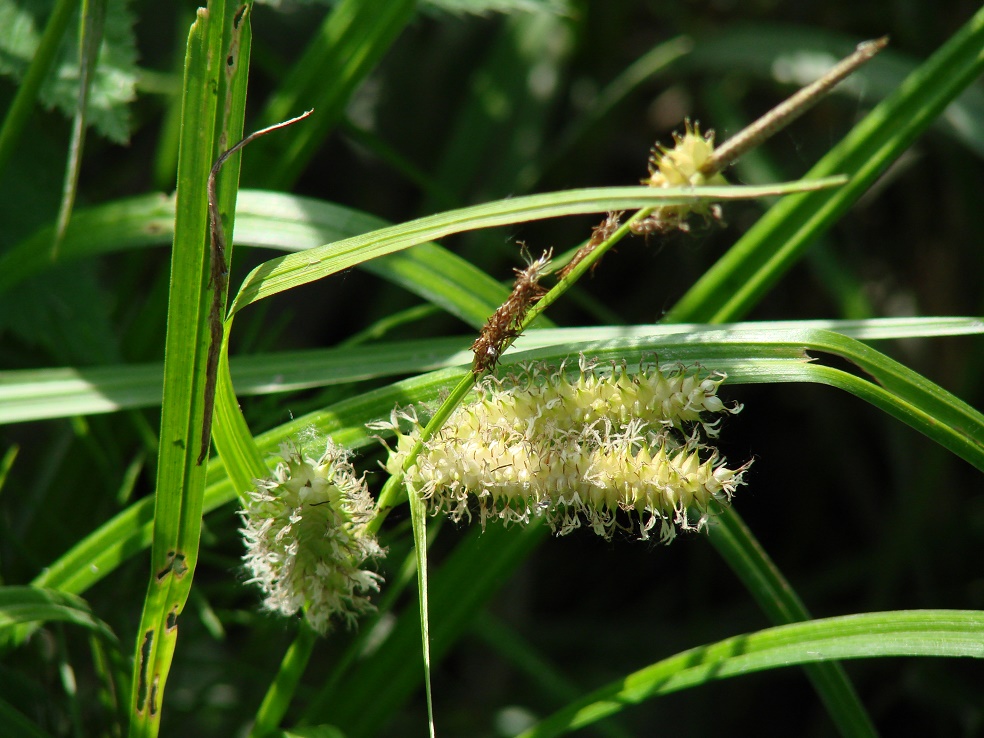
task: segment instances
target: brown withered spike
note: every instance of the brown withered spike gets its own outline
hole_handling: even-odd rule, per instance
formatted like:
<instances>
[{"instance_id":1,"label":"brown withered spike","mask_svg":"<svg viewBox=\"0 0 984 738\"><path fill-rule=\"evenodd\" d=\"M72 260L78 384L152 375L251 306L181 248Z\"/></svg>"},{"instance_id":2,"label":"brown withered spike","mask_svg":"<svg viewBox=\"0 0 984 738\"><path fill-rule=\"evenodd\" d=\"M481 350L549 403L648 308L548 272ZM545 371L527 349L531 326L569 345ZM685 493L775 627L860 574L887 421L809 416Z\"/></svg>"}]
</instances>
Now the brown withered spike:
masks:
<instances>
[{"instance_id":1,"label":"brown withered spike","mask_svg":"<svg viewBox=\"0 0 984 738\"><path fill-rule=\"evenodd\" d=\"M593 228L591 236L587 242L577 251L572 259L561 269L557 273L558 279L563 279L585 258L602 243L609 239L621 225L621 217L625 211L609 212L604 220ZM597 268L596 263L591 269Z\"/></svg>"},{"instance_id":2,"label":"brown withered spike","mask_svg":"<svg viewBox=\"0 0 984 738\"><path fill-rule=\"evenodd\" d=\"M546 291L539 283L552 254L552 249L546 252L538 259L529 263L525 269L514 269L516 276L512 292L505 302L489 317L479 336L471 346L474 356L472 370L477 375L494 368L502 352L505 342L519 336L519 329L523 319L531 306L539 300ZM525 244L521 244L524 252L526 252Z\"/></svg>"}]
</instances>

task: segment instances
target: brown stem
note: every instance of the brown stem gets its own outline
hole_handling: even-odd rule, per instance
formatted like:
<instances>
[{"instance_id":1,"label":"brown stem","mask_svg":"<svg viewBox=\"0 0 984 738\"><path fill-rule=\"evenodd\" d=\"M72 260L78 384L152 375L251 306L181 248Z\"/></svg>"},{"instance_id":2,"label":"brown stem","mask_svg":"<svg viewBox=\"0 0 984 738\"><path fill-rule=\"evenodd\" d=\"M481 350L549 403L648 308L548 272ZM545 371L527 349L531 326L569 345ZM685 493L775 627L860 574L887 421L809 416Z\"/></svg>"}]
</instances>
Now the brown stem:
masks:
<instances>
[{"instance_id":1,"label":"brown stem","mask_svg":"<svg viewBox=\"0 0 984 738\"><path fill-rule=\"evenodd\" d=\"M708 178L720 172L746 152L756 147L807 111L841 81L871 59L888 44L888 36L864 42L857 46L856 51L836 64L826 73L814 82L804 87L724 143L714 151L701 167L699 171Z\"/></svg>"}]
</instances>

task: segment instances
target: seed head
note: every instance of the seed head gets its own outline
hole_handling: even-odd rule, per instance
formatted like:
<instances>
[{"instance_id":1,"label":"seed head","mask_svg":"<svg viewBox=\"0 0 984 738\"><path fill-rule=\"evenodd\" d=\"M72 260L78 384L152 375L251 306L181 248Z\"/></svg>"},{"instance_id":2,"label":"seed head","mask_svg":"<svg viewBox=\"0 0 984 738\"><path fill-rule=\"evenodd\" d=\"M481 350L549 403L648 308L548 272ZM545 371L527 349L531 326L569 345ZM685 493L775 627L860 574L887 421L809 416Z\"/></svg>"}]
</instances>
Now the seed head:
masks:
<instances>
[{"instance_id":1,"label":"seed head","mask_svg":"<svg viewBox=\"0 0 984 738\"><path fill-rule=\"evenodd\" d=\"M661 188L694 186L727 185L726 179L719 173L708 176L700 171L714 151L714 134L712 130L702 135L697 124L692 124L687 120L684 135L673 134L674 144L672 148L657 146L652 149L649 161L649 177L641 183ZM632 230L638 234L665 232L673 229L688 230L686 219L692 213L720 218L719 209L702 203L694 204L668 205L657 207L649 217L633 223Z\"/></svg>"},{"instance_id":2,"label":"seed head","mask_svg":"<svg viewBox=\"0 0 984 738\"><path fill-rule=\"evenodd\" d=\"M441 430L431 437L406 473L405 481L427 501L434 512L447 512L454 520L469 519L476 504L483 526L488 518L524 523L541 514L560 536L586 523L597 533L608 538L619 525L646 538L658 523L660 539L669 540L680 529L700 528L706 523L713 501L727 502L740 483L745 467L730 470L715 450L700 439L716 435L718 422L709 420L707 415L739 411L738 407L726 408L715 392L725 376L675 366L663 372L656 364L643 364L631 375L622 364L604 370L583 360L575 377L561 368L533 365L504 380L485 378L471 401L458 407ZM397 433L398 443L386 466L392 474L401 469L423 428L414 413L395 413L387 427Z\"/></svg>"},{"instance_id":3,"label":"seed head","mask_svg":"<svg viewBox=\"0 0 984 738\"><path fill-rule=\"evenodd\" d=\"M328 632L332 618L340 618L351 628L360 615L372 609L368 593L378 590L383 577L362 567L372 560L386 555L375 539L364 530L374 513L374 504L363 479L356 477L344 451L329 441L323 454L317 459L303 454L292 442L281 446L282 460L269 478L255 481L255 487L248 495L242 515L244 522L242 531L247 549L244 559L251 576L248 581L259 585L264 594L264 608L285 615L292 615L302 608L311 626L322 634Z\"/></svg>"}]
</instances>

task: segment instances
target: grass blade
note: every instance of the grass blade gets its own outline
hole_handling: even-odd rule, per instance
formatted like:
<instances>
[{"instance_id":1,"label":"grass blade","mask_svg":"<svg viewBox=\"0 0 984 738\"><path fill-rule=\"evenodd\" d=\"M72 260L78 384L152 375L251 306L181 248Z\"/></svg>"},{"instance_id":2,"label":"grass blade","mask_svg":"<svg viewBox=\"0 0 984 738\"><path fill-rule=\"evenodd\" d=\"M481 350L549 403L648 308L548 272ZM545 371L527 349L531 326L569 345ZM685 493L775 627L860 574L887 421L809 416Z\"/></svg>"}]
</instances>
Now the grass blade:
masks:
<instances>
[{"instance_id":1,"label":"grass blade","mask_svg":"<svg viewBox=\"0 0 984 738\"><path fill-rule=\"evenodd\" d=\"M204 417L205 357L209 338L207 246L208 241L207 186L209 170L218 152L242 136L242 110L227 109L238 86L241 103L248 61L250 35L248 14L220 0L199 11L189 37L185 71L181 149L179 164L174 248L172 258L160 444L155 502L151 576L137 639L132 696L130 736L155 736L158 731L164 690L177 639L177 621L189 594L197 561L206 469L196 463L199 438ZM223 176L237 175L234 164L224 171Z\"/></svg>"},{"instance_id":2,"label":"grass blade","mask_svg":"<svg viewBox=\"0 0 984 738\"><path fill-rule=\"evenodd\" d=\"M629 187L585 189L512 198L433 215L271 260L257 267L247 276L230 310L233 314L252 303L299 285L305 284L371 259L455 233L568 215L650 207L657 204L683 204L703 201L757 198L836 186L844 181L836 176L827 179L779 184L767 187L731 186L727 187L672 188Z\"/></svg>"},{"instance_id":3,"label":"grass blade","mask_svg":"<svg viewBox=\"0 0 984 738\"><path fill-rule=\"evenodd\" d=\"M84 0L82 9L79 70L80 72L78 100L72 126L71 139L61 202L57 218L55 239L51 248L51 260L57 260L59 245L71 216L76 197L87 123L87 113L89 93L101 43L106 12L106 0Z\"/></svg>"},{"instance_id":4,"label":"grass blade","mask_svg":"<svg viewBox=\"0 0 984 738\"><path fill-rule=\"evenodd\" d=\"M4 637L17 625L26 623L49 622L65 622L81 626L92 631L110 643L117 644L117 638L108 625L93 614L88 604L79 597L68 593L28 586L0 586L0 637Z\"/></svg>"},{"instance_id":5,"label":"grass blade","mask_svg":"<svg viewBox=\"0 0 984 738\"><path fill-rule=\"evenodd\" d=\"M467 365L473 357L467 348L475 336L465 336L379 343L373 345L275 353L236 357L231 360L232 381L239 395L256 396ZM88 368L64 368L0 372L0 425L42 419L113 412L121 409L157 406L161 401L162 367L158 363ZM828 330L864 341L925 337L978 335L984 332L984 322L975 318L920 318L912 319L877 319L857 321L773 321L715 325L671 324L530 330L517 342L523 351L610 339L652 341L653 347L664 336L726 329L734 332L788 330ZM891 379L891 370L871 368Z\"/></svg>"},{"instance_id":6,"label":"grass blade","mask_svg":"<svg viewBox=\"0 0 984 738\"><path fill-rule=\"evenodd\" d=\"M836 171L851 174L851 183L835 193L812 193L785 199L777 204L695 283L667 315L669 321L701 320L713 323L742 318L805 251L872 183L984 68L984 11L980 12L909 78L809 172L806 177ZM749 568L738 572L750 591L756 593L755 570L770 591L756 595L760 603L771 600L774 622L786 622L808 616L786 581L749 534L741 552L748 555ZM820 664L809 671L811 678L841 729L870 732L869 720L847 679L837 667ZM976 456L973 440L964 438L964 459ZM890 403L893 414L900 418L906 410ZM791 619L776 609L784 605L792 608ZM935 430L931 423L918 427L928 434ZM855 390L863 392L875 386L866 383ZM738 514L730 513L731 522L740 525Z\"/></svg>"},{"instance_id":7,"label":"grass blade","mask_svg":"<svg viewBox=\"0 0 984 738\"><path fill-rule=\"evenodd\" d=\"M787 24L757 22L753 24L730 24L726 30L701 39L698 48L675 65L673 71L719 76L737 71L779 84L806 84L811 80L819 60L832 62L851 52L858 39L816 27ZM923 60L895 50L890 46L832 93L852 98L881 99L895 92ZM951 136L979 155L984 155L984 89L972 85L949 105L943 114L933 122L933 128ZM717 121L718 130L729 128Z\"/></svg>"},{"instance_id":8,"label":"grass blade","mask_svg":"<svg viewBox=\"0 0 984 738\"><path fill-rule=\"evenodd\" d=\"M829 332L816 331L811 337L802 332L706 330L696 334L656 333L647 337L633 332L580 342L569 340L543 347L506 353L502 364L534 360L558 361L580 351L604 361L633 360L643 354L658 350L662 362L702 363L709 369L719 369L729 374L729 384L814 381L846 390L910 423L934 440L964 437L962 449L970 461L984 464L977 439L984 438L984 418L962 429L941 428L931 417L950 394L917 381L901 395L843 371L803 361L804 351L813 348L828 351L834 348ZM456 384L470 370L464 365L418 376L349 398L326 409L304 415L255 438L261 453L272 453L282 441L312 426L349 449L374 443L364 423L385 418L396 404L434 402ZM119 563L148 545L153 508L146 499L129 507L51 564L32 584L79 594L111 572ZM235 492L222 465L210 465L203 509L206 513L234 499ZM561 329L530 331L517 342L518 349L540 333L559 334ZM861 343L853 353L876 353ZM961 418L971 419L963 408L958 409ZM900 376L898 393L908 378Z\"/></svg>"},{"instance_id":9,"label":"grass blade","mask_svg":"<svg viewBox=\"0 0 984 738\"><path fill-rule=\"evenodd\" d=\"M6 735L10 738L51 738L51 734L43 730L5 700L0 700L0 722L4 727Z\"/></svg>"},{"instance_id":10,"label":"grass blade","mask_svg":"<svg viewBox=\"0 0 984 738\"><path fill-rule=\"evenodd\" d=\"M302 619L298 624L298 634L291 646L285 654L279 669L257 712L250 735L251 738L262 738L271 734L281 722L296 691L318 637L316 632L307 625L307 621Z\"/></svg>"},{"instance_id":11,"label":"grass blade","mask_svg":"<svg viewBox=\"0 0 984 738\"><path fill-rule=\"evenodd\" d=\"M811 620L811 616L805 605L783 576L747 526L732 508L721 510L710 530L710 542L747 588L763 611L773 623L781 624ZM877 734L842 666L836 662L805 664L804 669L842 736L873 736Z\"/></svg>"},{"instance_id":12,"label":"grass blade","mask_svg":"<svg viewBox=\"0 0 984 738\"><path fill-rule=\"evenodd\" d=\"M984 658L984 646L980 638L984 623L984 613L977 611L928 610L858 614L781 626L725 640L678 654L627 676L597 691L556 713L522 734L523 738L546 738L579 729L620 711L627 705L638 704L652 698L718 680L778 667L835 660L893 656L935 656Z\"/></svg>"},{"instance_id":13,"label":"grass blade","mask_svg":"<svg viewBox=\"0 0 984 738\"><path fill-rule=\"evenodd\" d=\"M343 0L334 7L308 46L270 100L262 115L262 126L270 125L298 114L301 110L315 108L311 120L291 137L268 137L254 148L245 177L247 182L261 182L268 189L289 189L327 136L340 120L354 90L376 66L380 59L412 17L416 4L415 0Z\"/></svg>"},{"instance_id":14,"label":"grass blade","mask_svg":"<svg viewBox=\"0 0 984 738\"><path fill-rule=\"evenodd\" d=\"M1 174L18 144L20 137L28 123L42 83L56 60L58 50L79 0L58 0L53 9L37 49L26 74L17 87L17 92L0 129L0 172Z\"/></svg>"}]
</instances>

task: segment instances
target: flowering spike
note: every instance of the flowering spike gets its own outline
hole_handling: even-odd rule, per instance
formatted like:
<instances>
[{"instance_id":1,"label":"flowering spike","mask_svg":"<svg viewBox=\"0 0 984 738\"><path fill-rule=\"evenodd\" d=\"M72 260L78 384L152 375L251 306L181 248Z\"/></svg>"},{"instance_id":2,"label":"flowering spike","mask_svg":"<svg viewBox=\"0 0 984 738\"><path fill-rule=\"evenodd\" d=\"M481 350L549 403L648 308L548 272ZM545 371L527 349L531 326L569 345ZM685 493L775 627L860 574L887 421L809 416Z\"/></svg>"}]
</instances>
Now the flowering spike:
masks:
<instances>
[{"instance_id":1,"label":"flowering spike","mask_svg":"<svg viewBox=\"0 0 984 738\"><path fill-rule=\"evenodd\" d=\"M477 502L481 524L490 518L527 523L533 515L544 516L558 535L566 534L586 522L597 534L610 537L618 524L616 514L620 509L638 521L639 536L646 539L658 521L660 539L669 541L677 530L703 527L714 502L726 503L742 480L745 468L729 469L714 450L701 442L701 432L712 438L718 425L706 416L739 410L725 407L715 392L725 377L720 374L698 375L695 370L677 366L662 371L656 364L640 362L639 372L630 374L623 363L604 370L582 358L577 375L543 365L529 365L505 380L486 378L471 401L458 407L439 431L427 441L404 477L435 513L444 511L455 520L471 519L471 503ZM424 427L416 419L407 433L397 423L408 416L394 415L390 423L375 425L398 433L398 442L385 467L393 474L402 468Z\"/></svg>"},{"instance_id":2,"label":"flowering spike","mask_svg":"<svg viewBox=\"0 0 984 738\"><path fill-rule=\"evenodd\" d=\"M269 478L255 481L255 487L248 495L242 515L244 522L243 534L247 549L244 559L251 576L248 581L258 583L264 594L264 608L289 616L304 608L306 618L314 629L323 634L329 630L331 618L340 618L351 628L360 615L373 609L368 597L371 591L378 591L382 576L361 567L369 561L386 555L375 539L364 529L374 515L374 504L363 479L357 478L345 452L330 441L319 459L304 455L292 442L281 446L282 460Z\"/></svg>"},{"instance_id":3,"label":"flowering spike","mask_svg":"<svg viewBox=\"0 0 984 738\"><path fill-rule=\"evenodd\" d=\"M675 145L671 148L657 146L653 148L649 162L649 178L642 183L659 188L716 185L726 185L728 181L719 173L705 175L702 169L714 152L714 134L711 130L702 136L698 124L693 124L687 119L684 136L673 133ZM688 230L686 220L691 212L706 216L720 217L719 210L704 203L691 204L667 205L657 207L650 216L632 224L634 233L647 235L651 233L667 231L673 229Z\"/></svg>"}]
</instances>

